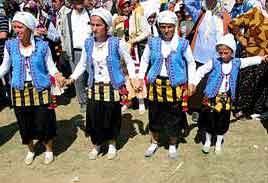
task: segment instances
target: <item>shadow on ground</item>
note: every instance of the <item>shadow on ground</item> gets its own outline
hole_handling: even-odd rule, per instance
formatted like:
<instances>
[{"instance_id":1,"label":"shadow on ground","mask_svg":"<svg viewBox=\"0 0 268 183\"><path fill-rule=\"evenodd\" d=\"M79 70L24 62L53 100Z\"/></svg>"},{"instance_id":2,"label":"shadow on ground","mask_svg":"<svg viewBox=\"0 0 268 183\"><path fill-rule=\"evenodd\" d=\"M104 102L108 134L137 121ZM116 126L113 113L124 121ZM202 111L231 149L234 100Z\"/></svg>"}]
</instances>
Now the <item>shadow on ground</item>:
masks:
<instances>
[{"instance_id":1,"label":"shadow on ground","mask_svg":"<svg viewBox=\"0 0 268 183\"><path fill-rule=\"evenodd\" d=\"M12 123L5 126L0 127L0 146L1 146L8 142L15 134L19 129L17 123L15 122Z\"/></svg>"},{"instance_id":2,"label":"shadow on ground","mask_svg":"<svg viewBox=\"0 0 268 183\"><path fill-rule=\"evenodd\" d=\"M68 120L63 120L57 121L57 136L54 142L54 145L53 150L55 155L57 156L63 153L68 150L69 147L73 144L77 137L78 128L79 128L82 122L83 116L81 115L77 115ZM37 156L41 154L45 150L43 146L42 146L40 142L37 142L36 147L36 152Z\"/></svg>"},{"instance_id":3,"label":"shadow on ground","mask_svg":"<svg viewBox=\"0 0 268 183\"><path fill-rule=\"evenodd\" d=\"M117 148L120 149L127 143L130 138L134 138L139 133L143 135L147 134L145 130L144 123L141 121L136 119L132 119L132 114L128 113L122 115L122 124L119 137L118 136L117 143Z\"/></svg>"}]
</instances>

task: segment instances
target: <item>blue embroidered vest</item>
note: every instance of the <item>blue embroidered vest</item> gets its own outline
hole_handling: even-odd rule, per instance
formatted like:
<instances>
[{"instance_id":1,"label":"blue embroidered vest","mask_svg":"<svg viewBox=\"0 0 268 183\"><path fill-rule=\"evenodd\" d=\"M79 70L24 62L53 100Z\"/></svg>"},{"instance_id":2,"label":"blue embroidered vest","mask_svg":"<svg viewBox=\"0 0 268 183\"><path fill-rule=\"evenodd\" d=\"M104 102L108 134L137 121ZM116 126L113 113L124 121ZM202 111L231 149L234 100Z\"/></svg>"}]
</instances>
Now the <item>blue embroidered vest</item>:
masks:
<instances>
[{"instance_id":1,"label":"blue embroidered vest","mask_svg":"<svg viewBox=\"0 0 268 183\"><path fill-rule=\"evenodd\" d=\"M206 87L204 93L206 97L211 98L215 97L218 93L222 82L224 77L224 75L222 71L222 62L220 58L214 58L213 61L213 68L210 74L209 75ZM232 69L230 74L229 87L230 85L231 96L232 100L235 100L236 90L236 86L237 78L239 71L241 63L241 62L239 58L233 58L235 59L231 60L232 64Z\"/></svg>"},{"instance_id":2,"label":"blue embroidered vest","mask_svg":"<svg viewBox=\"0 0 268 183\"><path fill-rule=\"evenodd\" d=\"M29 64L34 87L35 87L37 91L41 91L49 87L50 85L50 77L47 68L46 64L46 60L45 60L48 48L48 43L44 41L35 39L35 50L29 58ZM19 46L19 41L18 39L14 39L12 40L8 40L6 43L6 47L9 53L11 62L12 70L12 75L11 84L12 88L18 89L19 90L23 90L24 88L24 84L26 76L25 65L25 60L26 58L20 53Z\"/></svg>"},{"instance_id":3,"label":"blue embroidered vest","mask_svg":"<svg viewBox=\"0 0 268 183\"><path fill-rule=\"evenodd\" d=\"M110 78L112 86L116 89L119 89L125 82L125 80L121 66L120 60L119 47L119 38L115 37L109 37L108 40L108 50L107 65ZM85 46L87 57L87 61L89 76L88 82L88 86L91 87L93 83L94 73L94 67L92 58L92 54L94 45L94 37L91 37L85 40Z\"/></svg>"},{"instance_id":4,"label":"blue embroidered vest","mask_svg":"<svg viewBox=\"0 0 268 183\"><path fill-rule=\"evenodd\" d=\"M157 37L154 37L149 40L150 56L150 68L147 75L148 80L150 83L154 83L154 82L159 74L160 74L161 70L163 64L166 64L168 75L172 87L175 87L179 85L184 84L187 82L187 68L185 60L183 58L183 53L188 43L189 42L184 39L179 39L178 42L177 50L170 53L166 60L164 59L162 55L161 44L161 38Z\"/></svg>"}]
</instances>

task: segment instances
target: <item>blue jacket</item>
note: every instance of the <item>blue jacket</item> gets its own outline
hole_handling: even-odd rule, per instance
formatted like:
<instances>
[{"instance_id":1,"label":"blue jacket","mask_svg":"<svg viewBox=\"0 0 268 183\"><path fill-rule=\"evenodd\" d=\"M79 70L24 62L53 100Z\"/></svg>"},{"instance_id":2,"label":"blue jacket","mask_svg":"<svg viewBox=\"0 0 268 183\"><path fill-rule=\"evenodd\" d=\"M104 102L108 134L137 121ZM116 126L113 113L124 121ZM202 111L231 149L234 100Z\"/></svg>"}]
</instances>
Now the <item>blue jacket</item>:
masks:
<instances>
[{"instance_id":1,"label":"blue jacket","mask_svg":"<svg viewBox=\"0 0 268 183\"><path fill-rule=\"evenodd\" d=\"M109 74L111 81L112 86L116 89L119 89L125 82L125 80L123 72L121 67L119 49L119 38L115 37L109 37L108 40L108 49L109 51L107 59L107 65ZM88 82L88 86L91 87L93 83L94 73L94 67L92 59L92 55L94 44L94 37L91 37L85 40L85 47L87 55L89 77Z\"/></svg>"},{"instance_id":2,"label":"blue jacket","mask_svg":"<svg viewBox=\"0 0 268 183\"><path fill-rule=\"evenodd\" d=\"M47 51L49 47L47 42L37 39L35 39L35 50L30 57L30 63L29 61L30 66L31 74L33 81L34 87L35 87L37 91L41 91L49 87L50 87L50 77L47 69L46 62L45 58L46 58ZM11 39L13 40L8 40L6 43L6 47L9 53L11 62L12 70L12 75L11 84L12 88L18 89L19 90L23 90L24 88L24 84L26 75L25 70L25 57L20 53L19 46L19 40L17 39Z\"/></svg>"},{"instance_id":3,"label":"blue jacket","mask_svg":"<svg viewBox=\"0 0 268 183\"><path fill-rule=\"evenodd\" d=\"M183 58L183 53L188 43L189 42L184 39L179 39L178 42L177 50L170 53L170 54L167 58L166 62L164 63L164 59L162 55L161 46L161 38L157 37L154 37L149 40L150 54L150 68L147 77L149 82L153 84L156 79L156 77L160 74L163 63L167 65L166 66L168 74L171 84L172 87L175 87L179 85L187 83L187 68L185 60Z\"/></svg>"},{"instance_id":4,"label":"blue jacket","mask_svg":"<svg viewBox=\"0 0 268 183\"><path fill-rule=\"evenodd\" d=\"M213 61L213 68L210 74L209 75L205 90L204 92L206 97L211 98L216 97L217 93L218 95L219 89L220 87L224 77L224 75L222 72L222 60L219 58L214 58ZM236 90L236 86L237 78L239 71L241 63L241 62L239 58L235 58L231 61L232 63L232 69L230 74L230 78L229 85L230 86L231 96L232 100L235 100Z\"/></svg>"}]
</instances>

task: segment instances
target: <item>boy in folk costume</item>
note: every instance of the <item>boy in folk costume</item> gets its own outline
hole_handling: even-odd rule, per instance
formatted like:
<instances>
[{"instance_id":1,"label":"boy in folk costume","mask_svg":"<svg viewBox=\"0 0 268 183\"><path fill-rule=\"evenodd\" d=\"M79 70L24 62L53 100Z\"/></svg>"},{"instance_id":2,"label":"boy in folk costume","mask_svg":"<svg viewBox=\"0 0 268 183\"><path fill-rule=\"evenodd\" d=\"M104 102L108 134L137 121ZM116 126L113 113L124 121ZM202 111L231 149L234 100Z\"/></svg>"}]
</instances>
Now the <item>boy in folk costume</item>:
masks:
<instances>
[{"instance_id":1,"label":"boy in folk costume","mask_svg":"<svg viewBox=\"0 0 268 183\"><path fill-rule=\"evenodd\" d=\"M93 10L90 19L93 35L86 40L82 52L81 59L70 78L66 83L68 84L72 83L82 75L86 70L89 74L88 83L88 100L86 116L87 116L86 123L86 133L90 135L93 144L93 148L88 157L93 160L96 159L100 151L100 147L109 141L108 159L114 159L117 153L116 148L116 139L119 134L121 126L121 110L119 90L125 83L125 79L120 62L121 56L125 61L129 76L132 80L136 77L134 64L129 54L125 43L117 37L110 36L108 32L112 24L112 16L110 12L103 8L98 8Z\"/></svg>"},{"instance_id":2,"label":"boy in folk costume","mask_svg":"<svg viewBox=\"0 0 268 183\"><path fill-rule=\"evenodd\" d=\"M176 146L177 144L177 138L181 123L186 120L186 116L182 109L183 97L186 93L187 85L188 87L190 96L194 85L188 84L193 82L195 71L195 62L188 41L182 38L179 38L175 30L176 30L177 19L176 14L170 11L162 11L158 17L158 21L161 37L154 37L150 39L144 51L141 61L141 67L138 75L139 81L136 86L136 90L141 90L143 86L143 79L148 68L149 68L147 76L149 85L148 88L149 112L149 129L151 133L151 144L145 153L145 157L149 157L153 155L158 148L159 134L164 129L169 138L169 150L168 157L173 160L177 159L178 155ZM185 56L185 60L181 58Z\"/></svg>"},{"instance_id":3,"label":"boy in folk costume","mask_svg":"<svg viewBox=\"0 0 268 183\"><path fill-rule=\"evenodd\" d=\"M220 153L222 149L222 145L224 134L229 130L231 108L232 102L234 102L236 98L236 86L237 76L240 68L244 68L253 65L260 64L261 62L266 60L266 56L259 56L244 58L235 58L234 56L236 49L236 43L232 34L227 34L219 40L216 45L216 49L218 54L212 59L202 66L197 70L195 80L194 82L196 86L200 81L205 75L205 74L210 73L204 92L205 98L203 103L204 107L201 114L200 119L204 126L206 139L205 143L202 150L204 153L208 153L211 145L211 139L214 134L217 139L215 147L215 152Z\"/></svg>"}]
</instances>

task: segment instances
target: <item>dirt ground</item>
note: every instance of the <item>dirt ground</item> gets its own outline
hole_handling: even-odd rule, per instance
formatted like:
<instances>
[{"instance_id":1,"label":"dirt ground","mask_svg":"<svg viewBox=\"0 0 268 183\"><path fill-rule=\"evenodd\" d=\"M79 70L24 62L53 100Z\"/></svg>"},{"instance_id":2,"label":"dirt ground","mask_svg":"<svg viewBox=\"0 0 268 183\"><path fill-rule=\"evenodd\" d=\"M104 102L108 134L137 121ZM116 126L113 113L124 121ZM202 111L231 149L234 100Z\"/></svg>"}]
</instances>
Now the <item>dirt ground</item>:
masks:
<instances>
[{"instance_id":1,"label":"dirt ground","mask_svg":"<svg viewBox=\"0 0 268 183\"><path fill-rule=\"evenodd\" d=\"M153 158L147 159L143 158L143 154L148 145L149 137L146 128L148 122L147 113L141 115L136 111L127 111L123 116L123 125L119 139L119 149L117 158L114 160L107 160L107 155L101 156L94 161L88 159L88 155L90 144L89 139L85 137L83 130L80 127L84 118L79 112L79 105L73 100L71 104L64 106L59 106L56 111L57 113L58 136L55 143L55 148L56 160L50 165L43 165L43 159L42 148L39 148L39 153L32 165L26 166L23 161L27 149L22 145L13 111L8 108L6 108L0 112L0 183L70 183L77 182L86 183L90 182L105 183L169 183L173 182L188 183L268 183L268 136L267 132L268 121L261 122L252 120L246 121L237 121L232 123L229 131L225 139L223 155L216 155L212 152L208 155L201 154L201 144L196 144L194 140L197 130L194 123L189 120L189 123L192 128L189 135L185 138L185 142L179 145L179 159L176 161L171 161L167 159L167 150L162 146Z\"/></svg>"}]
</instances>

